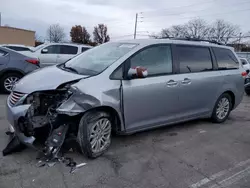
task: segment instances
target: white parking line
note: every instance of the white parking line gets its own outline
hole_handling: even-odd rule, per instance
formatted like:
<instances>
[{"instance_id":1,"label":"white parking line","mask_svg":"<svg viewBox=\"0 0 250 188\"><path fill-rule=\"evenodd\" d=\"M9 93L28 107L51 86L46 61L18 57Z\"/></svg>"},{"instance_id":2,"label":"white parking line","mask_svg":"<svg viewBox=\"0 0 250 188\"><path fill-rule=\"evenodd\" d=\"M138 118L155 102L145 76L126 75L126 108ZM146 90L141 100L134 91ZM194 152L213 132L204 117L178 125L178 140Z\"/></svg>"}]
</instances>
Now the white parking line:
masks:
<instances>
[{"instance_id":1,"label":"white parking line","mask_svg":"<svg viewBox=\"0 0 250 188\"><path fill-rule=\"evenodd\" d=\"M236 182L242 179L250 174L250 167L247 168L227 178L223 180L218 183L221 186L215 185L209 187L211 188L216 188L229 187L227 186L231 185Z\"/></svg>"},{"instance_id":2,"label":"white parking line","mask_svg":"<svg viewBox=\"0 0 250 188\"><path fill-rule=\"evenodd\" d=\"M250 159L249 159L245 161L242 161L231 168L225 170L219 171L221 172L216 173L211 176L207 178L205 178L190 186L188 187L193 188L197 188L202 187L202 186L207 184L212 181L217 179L217 178L221 177L227 173L232 171L240 167L247 166L249 162L250 164ZM238 172L230 177L226 178L226 179L221 181L223 183L224 181L228 181L230 180L231 181L236 179L242 177L240 178L244 178L244 176L239 176L236 174L247 171L247 173L250 167L249 167L247 168L246 169L239 172ZM245 174L248 175L248 174L249 173ZM235 182L234 180L233 184ZM233 177L236 176L235 178ZM228 180L226 180L227 178ZM230 179L231 177L231 180Z\"/></svg>"}]
</instances>

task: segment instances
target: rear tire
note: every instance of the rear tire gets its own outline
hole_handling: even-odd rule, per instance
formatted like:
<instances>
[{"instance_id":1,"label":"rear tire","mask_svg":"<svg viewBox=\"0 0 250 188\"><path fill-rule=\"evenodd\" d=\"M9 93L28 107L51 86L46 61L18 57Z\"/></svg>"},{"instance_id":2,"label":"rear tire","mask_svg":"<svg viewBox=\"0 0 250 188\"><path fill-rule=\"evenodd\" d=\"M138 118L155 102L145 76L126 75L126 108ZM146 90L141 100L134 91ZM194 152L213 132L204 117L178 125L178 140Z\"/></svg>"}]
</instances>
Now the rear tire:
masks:
<instances>
[{"instance_id":1,"label":"rear tire","mask_svg":"<svg viewBox=\"0 0 250 188\"><path fill-rule=\"evenodd\" d=\"M82 117L79 124L78 135L77 137L82 153L86 155L87 157L92 158L96 158L100 156L105 153L108 149L111 143L111 132L112 128L110 115L105 112L99 111L92 111L85 113Z\"/></svg>"},{"instance_id":2,"label":"rear tire","mask_svg":"<svg viewBox=\"0 0 250 188\"><path fill-rule=\"evenodd\" d=\"M217 100L213 110L212 116L211 118L214 123L223 123L228 117L232 109L232 100L231 96L227 93L223 93Z\"/></svg>"},{"instance_id":3,"label":"rear tire","mask_svg":"<svg viewBox=\"0 0 250 188\"><path fill-rule=\"evenodd\" d=\"M22 75L18 73L14 73L14 72L12 73L7 73L2 76L0 80L0 88L2 92L8 94L10 93L12 88L16 82L20 80L22 77Z\"/></svg>"},{"instance_id":4,"label":"rear tire","mask_svg":"<svg viewBox=\"0 0 250 188\"><path fill-rule=\"evenodd\" d=\"M245 90L245 92L249 97L250 95L250 90Z\"/></svg>"}]
</instances>

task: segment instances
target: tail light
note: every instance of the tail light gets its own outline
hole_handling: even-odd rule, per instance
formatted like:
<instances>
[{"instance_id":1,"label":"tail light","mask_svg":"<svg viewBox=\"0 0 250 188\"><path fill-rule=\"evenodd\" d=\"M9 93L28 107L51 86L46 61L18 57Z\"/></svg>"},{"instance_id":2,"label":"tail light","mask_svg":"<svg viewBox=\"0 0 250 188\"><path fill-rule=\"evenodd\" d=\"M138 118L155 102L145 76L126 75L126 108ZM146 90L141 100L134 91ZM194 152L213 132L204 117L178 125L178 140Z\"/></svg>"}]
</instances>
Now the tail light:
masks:
<instances>
[{"instance_id":1,"label":"tail light","mask_svg":"<svg viewBox=\"0 0 250 188\"><path fill-rule=\"evenodd\" d=\"M26 62L39 66L40 63L38 59L29 59L25 60Z\"/></svg>"}]
</instances>

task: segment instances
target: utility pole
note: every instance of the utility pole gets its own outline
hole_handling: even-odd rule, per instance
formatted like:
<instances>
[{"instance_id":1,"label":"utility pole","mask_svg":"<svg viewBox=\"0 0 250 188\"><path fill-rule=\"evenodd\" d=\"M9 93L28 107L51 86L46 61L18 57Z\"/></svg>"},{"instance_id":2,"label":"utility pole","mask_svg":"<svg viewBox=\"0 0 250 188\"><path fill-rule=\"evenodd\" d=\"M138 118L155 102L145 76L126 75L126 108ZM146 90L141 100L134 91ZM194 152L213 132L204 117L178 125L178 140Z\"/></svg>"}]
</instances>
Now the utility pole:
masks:
<instances>
[{"instance_id":1,"label":"utility pole","mask_svg":"<svg viewBox=\"0 0 250 188\"><path fill-rule=\"evenodd\" d=\"M134 35L134 39L136 39L137 27L138 13L136 13L135 24Z\"/></svg>"},{"instance_id":2,"label":"utility pole","mask_svg":"<svg viewBox=\"0 0 250 188\"><path fill-rule=\"evenodd\" d=\"M1 17L2 19L1 15L1 11L0 14L0 28L1 26Z\"/></svg>"},{"instance_id":3,"label":"utility pole","mask_svg":"<svg viewBox=\"0 0 250 188\"><path fill-rule=\"evenodd\" d=\"M241 41L241 37L242 33L239 34L238 49L239 53L241 51L240 47L241 49L241 43L240 45Z\"/></svg>"}]
</instances>

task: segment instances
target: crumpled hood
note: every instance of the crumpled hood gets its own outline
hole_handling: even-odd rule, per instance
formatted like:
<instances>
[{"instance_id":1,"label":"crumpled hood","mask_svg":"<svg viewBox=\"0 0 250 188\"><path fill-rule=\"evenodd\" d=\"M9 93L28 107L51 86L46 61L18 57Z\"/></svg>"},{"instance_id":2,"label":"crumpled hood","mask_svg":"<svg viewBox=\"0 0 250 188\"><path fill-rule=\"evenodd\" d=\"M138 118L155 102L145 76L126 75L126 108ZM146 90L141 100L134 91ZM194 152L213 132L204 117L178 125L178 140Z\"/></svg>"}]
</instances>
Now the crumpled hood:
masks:
<instances>
[{"instance_id":1,"label":"crumpled hood","mask_svg":"<svg viewBox=\"0 0 250 188\"><path fill-rule=\"evenodd\" d=\"M89 77L86 75L80 75L62 70L60 69L55 66L50 66L40 69L36 70L27 75L20 80L15 86L13 90L16 91L23 93L31 93L35 91L47 90L51 90L55 89L62 84L68 82L73 81L79 79Z\"/></svg>"}]
</instances>

